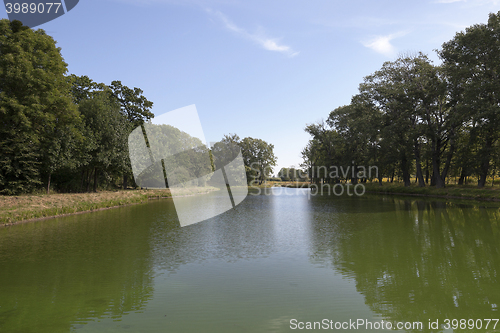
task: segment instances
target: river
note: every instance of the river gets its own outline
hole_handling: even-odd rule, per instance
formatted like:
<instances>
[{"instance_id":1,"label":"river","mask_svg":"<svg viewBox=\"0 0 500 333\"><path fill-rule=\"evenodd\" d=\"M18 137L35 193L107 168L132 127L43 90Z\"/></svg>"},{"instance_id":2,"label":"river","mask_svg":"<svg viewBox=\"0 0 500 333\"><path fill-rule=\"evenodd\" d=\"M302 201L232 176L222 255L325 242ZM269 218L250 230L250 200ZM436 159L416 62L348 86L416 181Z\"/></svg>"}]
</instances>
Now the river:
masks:
<instances>
[{"instance_id":1,"label":"river","mask_svg":"<svg viewBox=\"0 0 500 333\"><path fill-rule=\"evenodd\" d=\"M306 189L273 189L259 195L250 195L237 207L204 222L180 228L172 200L168 199L80 215L76 215L0 228L0 332L16 333L103 332L291 332L315 323L330 331L347 331L346 324L363 323L358 331L381 331L375 329L381 322L408 325L402 331L418 331L410 326L420 322L424 332L448 332L445 320L469 320L465 325L474 325L461 330L460 321L454 322L459 331L492 332L494 320L486 330L486 319L499 319L500 289L500 213L498 205L469 202L447 202L442 200L389 196L308 196ZM437 321L441 329L429 329Z\"/></svg>"}]
</instances>

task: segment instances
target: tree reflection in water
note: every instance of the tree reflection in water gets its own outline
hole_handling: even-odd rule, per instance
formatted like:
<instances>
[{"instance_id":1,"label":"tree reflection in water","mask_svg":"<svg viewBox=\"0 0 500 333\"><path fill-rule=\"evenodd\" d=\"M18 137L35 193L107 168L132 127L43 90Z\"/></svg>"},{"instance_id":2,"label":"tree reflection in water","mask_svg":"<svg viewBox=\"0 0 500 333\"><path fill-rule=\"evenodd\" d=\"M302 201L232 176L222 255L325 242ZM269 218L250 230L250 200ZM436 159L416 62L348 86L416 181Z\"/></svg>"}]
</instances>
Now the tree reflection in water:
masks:
<instances>
[{"instance_id":1,"label":"tree reflection in water","mask_svg":"<svg viewBox=\"0 0 500 333\"><path fill-rule=\"evenodd\" d=\"M314 263L331 264L335 270L355 279L357 290L364 295L366 304L375 312L392 321L420 321L427 325L429 320L466 319L498 318L498 306L500 302L500 285L499 280L500 262L499 253L500 235L498 222L500 218L499 209L432 201L386 198L382 205L373 206L372 212L355 214L357 205L363 204L363 200L348 201L328 219L324 213L317 213L313 222L313 252L311 259ZM325 203L319 199L314 205L321 206Z\"/></svg>"}]
</instances>

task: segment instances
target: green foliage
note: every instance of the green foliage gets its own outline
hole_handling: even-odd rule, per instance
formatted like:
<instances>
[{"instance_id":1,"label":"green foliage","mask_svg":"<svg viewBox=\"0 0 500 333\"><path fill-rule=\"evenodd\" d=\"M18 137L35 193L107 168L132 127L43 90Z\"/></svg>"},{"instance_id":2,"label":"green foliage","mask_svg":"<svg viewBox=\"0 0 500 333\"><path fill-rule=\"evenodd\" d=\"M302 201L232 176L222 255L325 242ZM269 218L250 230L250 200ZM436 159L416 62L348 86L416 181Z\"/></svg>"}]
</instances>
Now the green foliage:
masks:
<instances>
[{"instance_id":1,"label":"green foliage","mask_svg":"<svg viewBox=\"0 0 500 333\"><path fill-rule=\"evenodd\" d=\"M124 186L131 169L127 153L127 138L130 131L138 124L153 117L150 111L153 103L147 100L139 88L131 89L114 80L110 86L95 82L86 76L66 75L67 68L55 41L41 29L34 31L18 21L0 20L0 194L14 194L31 192L45 185L48 192L52 187L68 190L89 190L91 181L95 191L99 182L115 182L120 175L124 175Z\"/></svg>"},{"instance_id":2,"label":"green foliage","mask_svg":"<svg viewBox=\"0 0 500 333\"><path fill-rule=\"evenodd\" d=\"M305 181L307 177L307 173L300 169L297 169L293 166L289 168L282 168L278 173L278 177L274 178L271 178L271 180L276 181Z\"/></svg>"},{"instance_id":3,"label":"green foliage","mask_svg":"<svg viewBox=\"0 0 500 333\"><path fill-rule=\"evenodd\" d=\"M119 103L123 114L132 125L133 128L154 117L154 114L150 111L153 105L153 103L145 98L142 90L136 87L132 89L122 84L121 81L113 81L109 87L111 90L113 96Z\"/></svg>"},{"instance_id":4,"label":"green foliage","mask_svg":"<svg viewBox=\"0 0 500 333\"><path fill-rule=\"evenodd\" d=\"M87 165L104 169L112 167L118 168L123 165L127 155L126 142L127 134L127 121L120 112L119 105L113 100L108 98L107 94L103 92L93 96L89 99L83 101L79 104L78 108L84 120L85 128L86 147L87 153L90 158Z\"/></svg>"},{"instance_id":5,"label":"green foliage","mask_svg":"<svg viewBox=\"0 0 500 333\"><path fill-rule=\"evenodd\" d=\"M227 147L241 147L249 178L256 178L261 182L269 176L276 161L273 151L273 146L260 139L246 138L241 141L237 135L227 136L211 150L198 140L175 128L165 125L158 126L145 122L155 116L151 111L153 103L144 96L142 90L136 87L129 88L116 79L109 86L103 83L97 83L87 76L66 75L67 67L53 39L42 30L33 31L18 21L0 20L0 194L26 193L40 190L43 184L49 193L51 187L60 190L74 192L96 190L100 187L116 186L122 176L124 189L132 175L129 155L128 136L138 125L148 132L148 144L153 155L166 156L175 153L176 159L165 159L142 176L160 184L166 181L157 171L161 169L176 176L166 180L175 184L183 183L194 178L199 179L205 186L216 163L225 165L228 172L233 172L228 164L240 150Z\"/></svg>"},{"instance_id":6,"label":"green foliage","mask_svg":"<svg viewBox=\"0 0 500 333\"><path fill-rule=\"evenodd\" d=\"M470 133L471 147L476 146L480 148L471 152L475 163L471 166L476 173L480 175L479 186L483 187L490 169L492 159L495 153L495 145L500 137L500 57L500 12L496 14L491 13L487 24L480 24L467 28L465 32L458 32L453 39L443 44L442 49L439 53L444 62L444 67L449 81L450 93L453 103L467 121L466 131ZM467 173L473 171L469 169Z\"/></svg>"},{"instance_id":7,"label":"green foliage","mask_svg":"<svg viewBox=\"0 0 500 333\"><path fill-rule=\"evenodd\" d=\"M215 144L212 150L214 151L216 156L219 149L227 150L224 154L224 159L215 163L215 167L225 166L236 157L239 151L231 147L235 146L240 148L245 168L247 180L250 183L256 182L261 183L268 179L273 172L273 168L276 164L277 159L274 153L274 146L261 139L257 139L249 137L241 139L235 134L225 135L220 142ZM231 170L226 170L226 172L232 173Z\"/></svg>"},{"instance_id":8,"label":"green foliage","mask_svg":"<svg viewBox=\"0 0 500 333\"><path fill-rule=\"evenodd\" d=\"M60 143L65 133L77 137L79 117L69 95L69 85L64 75L68 68L60 53L60 49L55 46L55 41L42 30L33 31L18 21L0 20L0 115L1 119L0 134L0 193L11 194L31 191L42 183L41 176L59 168L64 162L66 155L57 151L67 149Z\"/></svg>"},{"instance_id":9,"label":"green foliage","mask_svg":"<svg viewBox=\"0 0 500 333\"><path fill-rule=\"evenodd\" d=\"M257 181L261 183L272 174L273 168L276 165L277 159L274 154L274 145L268 143L261 139L257 139L248 137L240 141L239 146L240 144L248 182Z\"/></svg>"},{"instance_id":10,"label":"green foliage","mask_svg":"<svg viewBox=\"0 0 500 333\"><path fill-rule=\"evenodd\" d=\"M471 175L479 175L479 187L484 187L487 175L495 175L500 161L500 76L500 13L490 15L487 24L475 25L459 33L438 52L443 61L443 66L434 66L422 52L414 55L403 55L394 61L384 63L381 69L366 77L359 88L359 94L353 97L349 105L340 107L331 112L326 123L308 125L305 130L313 137L302 152L304 160L303 166L309 169L314 182L333 181L325 170L318 170L318 166L353 165L378 166L380 184L384 176L401 176L406 187L410 186L410 178L413 172L420 187L424 187L430 178L432 184L439 188L445 187L447 177L460 175L460 184ZM350 176L352 182L357 182L356 177ZM316 170L316 174L311 174L311 170Z\"/></svg>"}]
</instances>

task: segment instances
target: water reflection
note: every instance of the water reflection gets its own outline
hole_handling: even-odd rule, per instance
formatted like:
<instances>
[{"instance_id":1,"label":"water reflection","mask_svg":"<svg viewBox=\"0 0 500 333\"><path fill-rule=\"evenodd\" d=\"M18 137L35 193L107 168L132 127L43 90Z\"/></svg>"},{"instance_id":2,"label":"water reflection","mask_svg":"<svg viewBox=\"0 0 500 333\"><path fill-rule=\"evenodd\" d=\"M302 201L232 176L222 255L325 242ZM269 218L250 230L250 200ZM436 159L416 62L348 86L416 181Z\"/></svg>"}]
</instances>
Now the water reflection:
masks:
<instances>
[{"instance_id":1,"label":"water reflection","mask_svg":"<svg viewBox=\"0 0 500 333\"><path fill-rule=\"evenodd\" d=\"M0 229L0 331L13 333L46 332L68 332L90 318L112 317L119 318L125 313L142 310L152 295L152 262L148 239L150 234L148 229L136 221L138 207L129 207L125 216L125 211L120 209L98 213L94 215L79 215L60 219L20 225L10 228ZM106 222L112 219L118 219L120 224Z\"/></svg>"},{"instance_id":2,"label":"water reflection","mask_svg":"<svg viewBox=\"0 0 500 333\"><path fill-rule=\"evenodd\" d=\"M462 319L498 318L498 307L500 300L500 288L498 273L500 268L499 245L500 238L498 224L500 216L498 208L491 208L452 204L446 202L387 198L383 201L377 200L339 200L340 208L325 209L326 198L317 198L312 204L316 207L313 230L313 247L311 259L315 264L327 265L355 279L357 290L363 294L366 302L372 310L386 318L395 321L420 321L427 325L428 320Z\"/></svg>"}]
</instances>

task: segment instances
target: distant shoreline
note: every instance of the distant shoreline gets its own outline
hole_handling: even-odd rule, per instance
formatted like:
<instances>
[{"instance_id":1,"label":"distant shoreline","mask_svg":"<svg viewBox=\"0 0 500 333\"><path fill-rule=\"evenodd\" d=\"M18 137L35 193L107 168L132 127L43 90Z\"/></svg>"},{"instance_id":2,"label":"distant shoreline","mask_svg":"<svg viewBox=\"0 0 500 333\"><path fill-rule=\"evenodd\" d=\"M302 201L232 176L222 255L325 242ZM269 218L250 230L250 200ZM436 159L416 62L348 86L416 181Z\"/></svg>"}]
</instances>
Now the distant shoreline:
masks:
<instances>
[{"instance_id":1,"label":"distant shoreline","mask_svg":"<svg viewBox=\"0 0 500 333\"><path fill-rule=\"evenodd\" d=\"M363 183L367 193L373 194L392 195L411 196L435 198L454 199L484 201L500 202L500 188L487 186L481 189L471 185L448 185L444 188L439 189L437 188L428 186L424 187L419 187L414 184L409 187L404 187L402 183L382 183L382 187L378 182ZM276 187L299 188L306 188L310 187L310 184L302 182L303 183L285 182L275 182L270 185Z\"/></svg>"}]
</instances>

